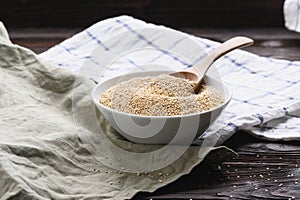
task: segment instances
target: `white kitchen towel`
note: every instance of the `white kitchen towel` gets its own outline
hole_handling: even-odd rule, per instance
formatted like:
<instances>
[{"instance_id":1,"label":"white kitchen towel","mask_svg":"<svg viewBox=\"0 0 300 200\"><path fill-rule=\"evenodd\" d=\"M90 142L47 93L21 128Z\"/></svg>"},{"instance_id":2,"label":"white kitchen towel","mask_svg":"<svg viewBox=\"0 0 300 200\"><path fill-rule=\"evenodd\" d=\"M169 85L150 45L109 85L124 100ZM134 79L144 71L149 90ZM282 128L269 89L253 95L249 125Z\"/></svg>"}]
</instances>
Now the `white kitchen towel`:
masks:
<instances>
[{"instance_id":1,"label":"white kitchen towel","mask_svg":"<svg viewBox=\"0 0 300 200\"><path fill-rule=\"evenodd\" d=\"M291 30L295 31L300 32L300 0L285 0L284 5L284 14L285 26L290 30Z\"/></svg>"},{"instance_id":2,"label":"white kitchen towel","mask_svg":"<svg viewBox=\"0 0 300 200\"><path fill-rule=\"evenodd\" d=\"M300 140L300 62L275 59L260 56L241 50L235 50L219 59L214 65L222 80L228 84L233 91L233 97L223 116L206 131L202 138L212 134L218 135L220 144L240 130L244 130L258 137L270 140ZM181 34L181 38L174 40L161 34L161 30L172 30L165 27L146 23L128 16L121 16L101 21L39 55L42 58L60 66L82 74L84 66L91 66L87 75L94 80L109 78L136 69L142 69L144 65L151 63L153 60L170 65L176 69L183 69L197 63L204 56L203 52L198 52L199 47L209 52L220 43L186 34ZM115 54L113 64L106 68L106 73L99 78L92 72L105 63L106 55ZM128 53L132 46L144 48L148 52ZM179 49L191 56L188 61L175 53ZM197 45L185 46L187 39L193 40ZM129 55L121 56L122 52L127 52ZM164 48L159 47L165 41Z\"/></svg>"}]
</instances>

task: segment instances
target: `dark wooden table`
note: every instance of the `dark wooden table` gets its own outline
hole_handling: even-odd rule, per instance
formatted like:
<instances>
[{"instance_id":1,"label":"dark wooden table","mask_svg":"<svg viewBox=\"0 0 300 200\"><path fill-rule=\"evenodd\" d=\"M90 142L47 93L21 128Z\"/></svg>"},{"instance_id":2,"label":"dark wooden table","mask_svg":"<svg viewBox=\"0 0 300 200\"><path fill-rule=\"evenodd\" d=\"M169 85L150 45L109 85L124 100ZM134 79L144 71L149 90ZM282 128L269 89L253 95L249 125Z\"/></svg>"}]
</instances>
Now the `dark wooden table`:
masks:
<instances>
[{"instance_id":1,"label":"dark wooden table","mask_svg":"<svg viewBox=\"0 0 300 200\"><path fill-rule=\"evenodd\" d=\"M243 132L239 132L224 144L235 150L240 155L224 163L215 169L206 167L201 164L192 171L192 173L181 178L177 181L152 193L142 193L137 195L134 199L234 199L300 199L300 142L272 142L259 140ZM182 29L184 31L221 42L235 35L243 35L251 37L255 40L255 44L251 47L247 47L246 50L264 56L283 59L296 60L300 60L300 34L290 32L282 28L274 28L224 29L196 28L198 29ZM10 31L10 35L13 42L29 48L38 53L42 52L76 33L81 29L14 29Z\"/></svg>"}]
</instances>

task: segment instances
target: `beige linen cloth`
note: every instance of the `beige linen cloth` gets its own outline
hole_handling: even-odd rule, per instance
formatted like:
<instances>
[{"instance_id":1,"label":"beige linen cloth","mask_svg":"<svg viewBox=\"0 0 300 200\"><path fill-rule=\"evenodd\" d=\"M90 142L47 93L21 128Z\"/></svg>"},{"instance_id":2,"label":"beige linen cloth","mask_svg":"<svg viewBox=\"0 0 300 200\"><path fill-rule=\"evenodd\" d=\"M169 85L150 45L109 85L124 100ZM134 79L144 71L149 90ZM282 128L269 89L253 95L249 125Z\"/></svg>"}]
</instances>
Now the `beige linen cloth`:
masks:
<instances>
[{"instance_id":1,"label":"beige linen cloth","mask_svg":"<svg viewBox=\"0 0 300 200\"><path fill-rule=\"evenodd\" d=\"M71 72L39 60L33 52L27 49L11 43L3 24L0 24L0 78L1 82L0 95L0 199L126 199L130 199L140 191L151 192L174 181L183 175L189 173L193 167L200 163L205 157L213 163L219 163L232 156L233 152L224 147L210 148L200 152L200 146L191 146L178 160L161 170L139 175L135 173L123 172L108 167L103 164L91 154L78 136L78 130L91 134L100 134L94 132L87 127L88 118L75 126L72 118L73 114L72 105L84 101L91 107L94 107L89 95L95 83L83 77L77 77ZM125 149L136 152L150 151L160 146L134 144L119 137L106 121L99 115L100 122L107 131L107 136L116 144ZM72 100L72 92L74 88L81 91L83 95L81 99ZM110 154L109 149L103 149L104 153ZM161 173L165 176L157 175Z\"/></svg>"}]
</instances>

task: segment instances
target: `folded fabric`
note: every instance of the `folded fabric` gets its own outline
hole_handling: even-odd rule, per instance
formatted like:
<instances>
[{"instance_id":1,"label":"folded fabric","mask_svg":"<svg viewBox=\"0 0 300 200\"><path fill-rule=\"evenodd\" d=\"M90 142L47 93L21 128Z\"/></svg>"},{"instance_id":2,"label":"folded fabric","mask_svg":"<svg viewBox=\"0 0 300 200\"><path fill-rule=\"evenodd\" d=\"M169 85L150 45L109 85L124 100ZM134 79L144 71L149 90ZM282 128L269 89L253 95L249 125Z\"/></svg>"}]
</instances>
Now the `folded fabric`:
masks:
<instances>
[{"instance_id":1,"label":"folded fabric","mask_svg":"<svg viewBox=\"0 0 300 200\"><path fill-rule=\"evenodd\" d=\"M285 0L284 5L283 12L284 10L284 15L285 25L287 29L295 31L300 32L300 0Z\"/></svg>"},{"instance_id":2,"label":"folded fabric","mask_svg":"<svg viewBox=\"0 0 300 200\"><path fill-rule=\"evenodd\" d=\"M300 62L274 59L260 56L240 50L236 50L222 57L214 65L223 81L227 83L233 91L233 97L223 116L202 136L202 139L213 135L219 138L219 145L227 139L239 130L245 130L255 136L269 140L300 140L300 82L299 78L300 72ZM80 74L81 67L88 65L93 66L87 76L96 80L98 79L93 76L93 68L96 69L102 64L96 60L107 52L127 52L130 47L138 43L142 43L145 49L154 49L154 51L144 53L141 61L140 56L119 60L117 65L107 70L106 77L102 78L109 78L135 69L146 64L150 60L160 61L169 65L176 65L177 69L183 69L189 66L178 57L174 56L171 52L175 51L178 47L182 47L187 37L193 40L199 45L185 47L184 51L192 52L194 59L190 64L196 64L203 57L202 53L197 51L199 46L208 52L219 44L216 42L186 34L183 34L182 38L176 41L165 38L169 45L168 49L162 51L158 48L157 41L161 41L161 35L159 31L153 31L150 36L145 35L145 29L169 30L168 28L151 24L126 16L122 16L102 21L66 40L58 45L39 55L39 57ZM112 40L120 33L125 33L126 36L116 41ZM98 54L93 53L99 50Z\"/></svg>"},{"instance_id":3,"label":"folded fabric","mask_svg":"<svg viewBox=\"0 0 300 200\"><path fill-rule=\"evenodd\" d=\"M190 172L193 167L201 162L207 156L209 162L216 165L234 154L226 147L192 146L177 160L169 165L155 171L137 174L133 172L112 168L100 160L114 159L117 155L113 153L112 149L107 149L105 145L99 145L101 155L97 157L89 151L88 144L81 141L80 134L84 133L92 139L99 140L100 136L109 138L111 142L128 151L136 152L153 151L162 146L142 145L134 144L120 138L98 112L97 119L106 133L98 132L89 126L91 119L86 113L92 111L96 117L96 111L90 96L91 90L95 83L87 78L78 76L70 71L40 60L34 53L27 49L11 43L8 39L8 35L2 24L0 24L0 78L1 82L0 95L0 199L112 199L128 199L140 191L151 192L177 179L181 176ZM162 155L157 161L155 156L150 162L162 162L169 155ZM83 120L75 124L73 118L77 115L81 115ZM73 93L74 89L80 91L81 96L74 98ZM73 109L73 105L79 106L84 112L77 113L81 110ZM122 158L111 161L122 163ZM138 163L138 160L131 160L131 164ZM173 145L173 150L180 148Z\"/></svg>"}]
</instances>

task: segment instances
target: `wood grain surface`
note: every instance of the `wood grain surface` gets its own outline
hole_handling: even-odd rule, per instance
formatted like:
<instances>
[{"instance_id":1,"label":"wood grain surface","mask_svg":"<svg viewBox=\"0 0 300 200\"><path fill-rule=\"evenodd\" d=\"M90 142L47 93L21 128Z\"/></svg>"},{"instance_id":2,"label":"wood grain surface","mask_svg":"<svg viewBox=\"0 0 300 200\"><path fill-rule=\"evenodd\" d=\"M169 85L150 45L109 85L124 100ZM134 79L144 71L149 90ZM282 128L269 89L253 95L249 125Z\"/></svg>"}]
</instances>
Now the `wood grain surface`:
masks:
<instances>
[{"instance_id":1,"label":"wood grain surface","mask_svg":"<svg viewBox=\"0 0 300 200\"><path fill-rule=\"evenodd\" d=\"M134 197L135 200L146 199L235 199L300 199L300 142L270 142L257 139L244 132L239 132L227 141L226 145L235 150L240 155L228 161L216 168L209 168L202 164L197 167L188 175L169 185L164 187L153 193L140 193ZM242 28L236 29L214 28L202 28L192 29L190 28L181 30L200 36L222 42L231 37L238 35L243 35L251 37L257 42L251 47L247 47L245 50L264 56L293 60L300 60L300 34L290 32L282 28ZM38 53L42 52L54 45L60 42L81 30L81 29L52 28L40 29L23 29L18 28L9 30L11 38L13 42L29 48Z\"/></svg>"}]
</instances>

